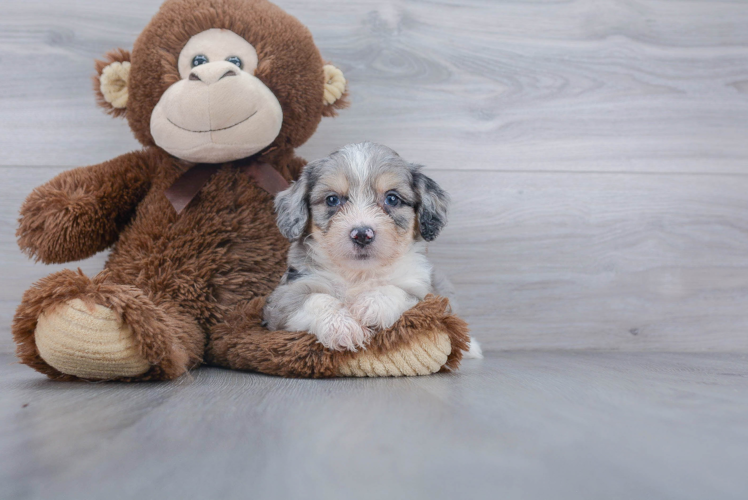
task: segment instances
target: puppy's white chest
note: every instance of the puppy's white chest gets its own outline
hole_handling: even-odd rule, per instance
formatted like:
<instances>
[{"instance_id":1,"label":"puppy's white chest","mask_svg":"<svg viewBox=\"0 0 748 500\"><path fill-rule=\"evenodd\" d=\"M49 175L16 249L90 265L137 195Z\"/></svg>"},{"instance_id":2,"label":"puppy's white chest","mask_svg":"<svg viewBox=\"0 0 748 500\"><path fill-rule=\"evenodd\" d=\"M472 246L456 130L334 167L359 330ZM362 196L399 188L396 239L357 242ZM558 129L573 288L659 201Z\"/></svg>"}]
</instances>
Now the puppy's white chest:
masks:
<instances>
[{"instance_id":1,"label":"puppy's white chest","mask_svg":"<svg viewBox=\"0 0 748 500\"><path fill-rule=\"evenodd\" d=\"M393 268L384 269L378 274L373 274L364 279L340 280L335 287L339 300L348 303L353 303L360 297L371 293L376 290L381 290L397 288L410 295L422 300L431 290L431 268L423 256L419 255L415 259L411 259Z\"/></svg>"}]
</instances>

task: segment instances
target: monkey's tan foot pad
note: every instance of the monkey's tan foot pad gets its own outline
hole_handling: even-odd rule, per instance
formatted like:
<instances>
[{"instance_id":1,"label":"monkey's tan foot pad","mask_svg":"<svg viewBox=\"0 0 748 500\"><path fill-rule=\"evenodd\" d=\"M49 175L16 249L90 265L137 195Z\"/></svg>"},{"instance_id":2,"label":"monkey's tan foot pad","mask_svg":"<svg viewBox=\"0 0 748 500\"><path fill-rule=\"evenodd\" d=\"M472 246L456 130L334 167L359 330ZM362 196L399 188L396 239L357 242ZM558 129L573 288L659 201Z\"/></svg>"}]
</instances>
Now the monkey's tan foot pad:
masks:
<instances>
[{"instance_id":1,"label":"monkey's tan foot pad","mask_svg":"<svg viewBox=\"0 0 748 500\"><path fill-rule=\"evenodd\" d=\"M150 369L150 364L139 352L132 332L129 326L123 322L120 316L109 308L99 305L88 306L80 299L72 299L44 313L39 317L35 332L36 345L40 355L46 363L63 373L85 379L99 379L103 380L141 375Z\"/></svg>"},{"instance_id":2,"label":"monkey's tan foot pad","mask_svg":"<svg viewBox=\"0 0 748 500\"><path fill-rule=\"evenodd\" d=\"M452 351L452 345L448 334L444 332L436 332L432 335L424 336L411 344L399 347L389 352L383 352L377 353L369 351L362 352L355 357L342 362L338 369L339 375L349 377L390 377L428 375L439 372L446 363Z\"/></svg>"}]
</instances>

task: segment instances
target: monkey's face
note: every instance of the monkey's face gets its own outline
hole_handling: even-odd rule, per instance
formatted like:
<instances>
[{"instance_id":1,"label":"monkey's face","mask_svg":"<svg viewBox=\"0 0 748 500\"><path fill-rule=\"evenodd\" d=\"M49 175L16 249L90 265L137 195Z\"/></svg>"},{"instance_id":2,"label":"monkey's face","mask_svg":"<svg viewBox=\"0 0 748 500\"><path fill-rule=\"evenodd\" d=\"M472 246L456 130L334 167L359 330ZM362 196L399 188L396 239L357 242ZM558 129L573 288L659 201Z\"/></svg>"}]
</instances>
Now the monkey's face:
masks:
<instances>
[{"instance_id":1,"label":"monkey's face","mask_svg":"<svg viewBox=\"0 0 748 500\"><path fill-rule=\"evenodd\" d=\"M157 146L178 158L197 163L224 163L257 154L272 164L273 158L285 157L312 135L323 116L335 116L336 110L346 106L345 80L341 71L323 61L309 31L297 20L266 0L166 0L159 11L137 39L132 52L117 50L107 54L107 61L97 61L96 90L99 104L113 115L126 117L137 139L146 147Z\"/></svg>"},{"instance_id":2,"label":"monkey's face","mask_svg":"<svg viewBox=\"0 0 748 500\"><path fill-rule=\"evenodd\" d=\"M251 44L230 30L209 29L191 38L179 55L178 62L180 80L169 87L152 112L150 124L151 133L156 144L171 154L187 161L217 163L250 156L271 144L280 132L283 116L281 105L271 90L254 75L258 61L257 52Z\"/></svg>"}]
</instances>

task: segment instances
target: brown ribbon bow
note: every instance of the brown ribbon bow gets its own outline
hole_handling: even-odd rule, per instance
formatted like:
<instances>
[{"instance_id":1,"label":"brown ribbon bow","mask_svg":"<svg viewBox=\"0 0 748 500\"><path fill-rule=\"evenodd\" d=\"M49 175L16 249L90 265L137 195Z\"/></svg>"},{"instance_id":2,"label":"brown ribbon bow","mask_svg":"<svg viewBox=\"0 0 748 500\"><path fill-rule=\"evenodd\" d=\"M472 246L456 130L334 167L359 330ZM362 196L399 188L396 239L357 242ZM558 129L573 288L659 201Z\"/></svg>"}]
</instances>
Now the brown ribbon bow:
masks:
<instances>
[{"instance_id":1,"label":"brown ribbon bow","mask_svg":"<svg viewBox=\"0 0 748 500\"><path fill-rule=\"evenodd\" d=\"M165 190L165 195L179 215L190 202L191 202L208 181L212 175L221 168L222 164L198 164L181 175L170 187ZM253 180L260 187L273 196L290 186L280 173L267 163L254 162L241 167L241 171Z\"/></svg>"}]
</instances>

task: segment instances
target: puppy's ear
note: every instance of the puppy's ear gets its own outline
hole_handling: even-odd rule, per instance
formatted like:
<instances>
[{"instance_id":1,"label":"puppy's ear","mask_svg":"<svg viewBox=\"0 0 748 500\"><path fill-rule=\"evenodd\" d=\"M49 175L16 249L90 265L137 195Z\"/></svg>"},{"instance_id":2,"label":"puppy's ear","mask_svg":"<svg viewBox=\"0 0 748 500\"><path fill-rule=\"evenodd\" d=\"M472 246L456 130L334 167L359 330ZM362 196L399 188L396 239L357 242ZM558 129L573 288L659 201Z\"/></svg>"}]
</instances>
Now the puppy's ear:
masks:
<instances>
[{"instance_id":1,"label":"puppy's ear","mask_svg":"<svg viewBox=\"0 0 748 500\"><path fill-rule=\"evenodd\" d=\"M117 49L107 53L104 60L95 60L95 66L97 74L93 77L94 88L98 105L105 109L108 114L117 117L125 115L129 93L128 86L130 67L130 53L123 49Z\"/></svg>"},{"instance_id":2,"label":"puppy's ear","mask_svg":"<svg viewBox=\"0 0 748 500\"><path fill-rule=\"evenodd\" d=\"M277 224L282 235L291 241L294 241L302 235L307 224L309 211L307 191L308 181L307 179L308 175L304 170L298 180L293 183L289 188L279 193L275 199L275 208L277 215Z\"/></svg>"},{"instance_id":3,"label":"puppy's ear","mask_svg":"<svg viewBox=\"0 0 748 500\"><path fill-rule=\"evenodd\" d=\"M418 218L420 233L424 240L431 241L435 239L447 222L447 216L449 201L449 195L432 179L416 170L413 175L415 190L418 194L420 199L417 209Z\"/></svg>"}]
</instances>

